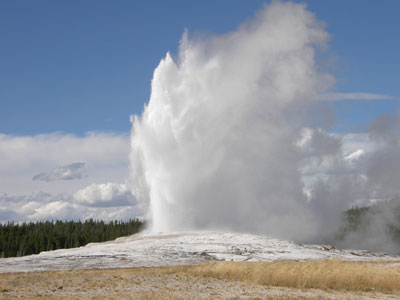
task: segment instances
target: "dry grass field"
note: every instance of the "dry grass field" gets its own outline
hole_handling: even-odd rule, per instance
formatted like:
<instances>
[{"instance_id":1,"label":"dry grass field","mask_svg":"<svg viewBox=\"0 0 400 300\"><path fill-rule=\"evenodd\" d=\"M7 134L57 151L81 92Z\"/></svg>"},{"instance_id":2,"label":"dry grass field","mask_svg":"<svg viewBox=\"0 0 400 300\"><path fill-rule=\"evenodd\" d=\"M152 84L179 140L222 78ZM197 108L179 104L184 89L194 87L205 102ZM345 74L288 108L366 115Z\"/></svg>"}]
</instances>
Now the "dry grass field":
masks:
<instances>
[{"instance_id":1,"label":"dry grass field","mask_svg":"<svg viewBox=\"0 0 400 300\"><path fill-rule=\"evenodd\" d=\"M355 262L328 260L321 261L306 261L302 262L288 261L253 263L242 263L228 262L191 266L182 266L151 268L53 271L0 274L0 299L63 299L67 300L88 299L116 299L120 300L131 299L252 299L395 299L400 299L400 262Z\"/></svg>"},{"instance_id":2,"label":"dry grass field","mask_svg":"<svg viewBox=\"0 0 400 300\"><path fill-rule=\"evenodd\" d=\"M400 294L400 262L354 262L339 260L315 260L313 261L304 261L300 262L294 261L260 262L256 263L224 262L212 264L184 267L181 268L182 272L190 275L211 277L220 279L244 281L256 284L297 288L314 288L328 290L353 291L376 291L395 294ZM181 269L175 266L171 271L176 272Z\"/></svg>"}]
</instances>

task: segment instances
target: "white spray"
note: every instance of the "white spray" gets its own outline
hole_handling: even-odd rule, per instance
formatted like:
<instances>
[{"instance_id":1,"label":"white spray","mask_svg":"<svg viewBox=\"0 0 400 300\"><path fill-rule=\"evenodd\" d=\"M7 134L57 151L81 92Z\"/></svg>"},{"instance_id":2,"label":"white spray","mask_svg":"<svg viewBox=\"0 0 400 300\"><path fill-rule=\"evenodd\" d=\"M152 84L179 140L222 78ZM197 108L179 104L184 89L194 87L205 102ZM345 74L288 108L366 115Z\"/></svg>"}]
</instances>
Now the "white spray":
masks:
<instances>
[{"instance_id":1,"label":"white spray","mask_svg":"<svg viewBox=\"0 0 400 300\"><path fill-rule=\"evenodd\" d=\"M192 39L185 33L181 41L179 56L174 60L168 52L154 72L151 97L141 117L133 117L131 162L133 191L138 200L149 203L149 213L154 231L164 231L196 229L221 229L262 233L287 238L307 238L317 230L312 215L307 208L300 175L298 170L299 154L295 145L296 131L287 119L287 112L292 106L304 105L316 98L334 82L332 77L319 71L315 61L315 47L323 46L328 37L323 25L301 4L273 2L257 14L254 19L240 26L236 31L229 34L198 39Z\"/></svg>"}]
</instances>

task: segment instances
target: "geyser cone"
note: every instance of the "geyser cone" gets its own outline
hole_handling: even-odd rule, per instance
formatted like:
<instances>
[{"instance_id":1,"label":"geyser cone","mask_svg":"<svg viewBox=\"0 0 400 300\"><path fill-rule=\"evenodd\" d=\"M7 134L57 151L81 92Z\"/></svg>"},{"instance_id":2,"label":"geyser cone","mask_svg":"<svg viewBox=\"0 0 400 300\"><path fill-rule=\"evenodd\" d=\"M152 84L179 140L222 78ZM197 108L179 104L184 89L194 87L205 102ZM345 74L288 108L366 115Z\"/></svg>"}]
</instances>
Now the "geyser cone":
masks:
<instances>
[{"instance_id":1,"label":"geyser cone","mask_svg":"<svg viewBox=\"0 0 400 300\"><path fill-rule=\"evenodd\" d=\"M131 163L133 191L138 200L147 201L154 231L162 231L194 229L225 229L269 234L285 238L301 238L313 233L315 225L307 209L298 167L299 155L295 146L295 131L288 121L286 113L292 106L305 104L313 99L332 83L332 77L319 72L314 59L315 52L314 47L325 43L327 35L323 27L305 7L299 4L274 2L258 13L255 18L239 27L237 31L222 36L213 36L203 39L191 39L185 34L182 39L178 59L173 59L169 53L160 63L154 73L150 100L141 117L133 119Z\"/></svg>"}]
</instances>

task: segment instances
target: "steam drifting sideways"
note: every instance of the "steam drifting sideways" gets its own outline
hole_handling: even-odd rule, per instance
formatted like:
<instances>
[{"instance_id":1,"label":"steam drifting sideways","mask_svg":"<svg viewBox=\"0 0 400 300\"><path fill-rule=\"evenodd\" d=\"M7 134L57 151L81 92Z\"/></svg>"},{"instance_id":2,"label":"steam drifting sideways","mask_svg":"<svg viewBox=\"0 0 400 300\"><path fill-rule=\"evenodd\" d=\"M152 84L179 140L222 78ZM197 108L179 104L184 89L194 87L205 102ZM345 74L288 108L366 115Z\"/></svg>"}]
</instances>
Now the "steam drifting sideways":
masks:
<instances>
[{"instance_id":1,"label":"steam drifting sideways","mask_svg":"<svg viewBox=\"0 0 400 300\"><path fill-rule=\"evenodd\" d=\"M366 200L380 189L375 186L373 191L366 173L368 162L365 152L346 153L341 137L330 133L320 126L310 127L305 107L318 106L335 81L331 75L322 71L316 60L318 50L325 48L329 36L320 21L301 4L272 2L234 32L225 35L194 38L185 33L182 38L178 55L175 59L168 53L155 70L152 85L151 98L142 115L132 117L131 188L137 200L148 205L148 213L153 231L171 231L205 229L249 232L298 241L321 241L338 231L343 210L362 197Z\"/></svg>"}]
</instances>

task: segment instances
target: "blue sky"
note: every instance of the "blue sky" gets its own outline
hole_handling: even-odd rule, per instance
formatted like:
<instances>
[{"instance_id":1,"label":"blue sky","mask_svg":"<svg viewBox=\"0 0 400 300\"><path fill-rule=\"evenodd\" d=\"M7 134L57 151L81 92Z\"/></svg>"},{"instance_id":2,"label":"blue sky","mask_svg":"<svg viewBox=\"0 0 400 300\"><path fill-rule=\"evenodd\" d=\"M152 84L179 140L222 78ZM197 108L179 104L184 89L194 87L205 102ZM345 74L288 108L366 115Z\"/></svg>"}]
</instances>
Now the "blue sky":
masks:
<instances>
[{"instance_id":1,"label":"blue sky","mask_svg":"<svg viewBox=\"0 0 400 300\"><path fill-rule=\"evenodd\" d=\"M81 135L88 131L128 132L130 128L129 114L141 114L144 103L148 101L153 70L167 51L176 52L180 38L185 28L190 32L204 34L230 32L256 12L266 1L104 1L100 0L72 1L16 1L6 0L0 2L0 133L15 135L31 135L59 131ZM327 31L331 34L329 67L337 79L335 92L346 93L368 93L392 96L396 99L345 100L331 105L336 109L336 130L343 131L362 130L374 116L393 111L398 105L399 92L398 75L400 44L400 21L398 17L400 2L395 0L378 1L305 1L318 18L327 24Z\"/></svg>"}]
</instances>

